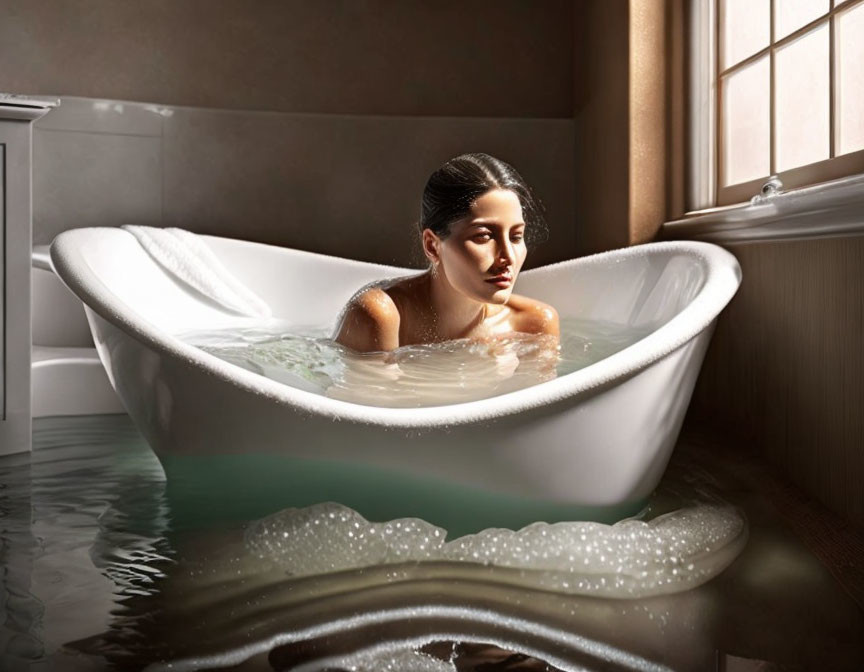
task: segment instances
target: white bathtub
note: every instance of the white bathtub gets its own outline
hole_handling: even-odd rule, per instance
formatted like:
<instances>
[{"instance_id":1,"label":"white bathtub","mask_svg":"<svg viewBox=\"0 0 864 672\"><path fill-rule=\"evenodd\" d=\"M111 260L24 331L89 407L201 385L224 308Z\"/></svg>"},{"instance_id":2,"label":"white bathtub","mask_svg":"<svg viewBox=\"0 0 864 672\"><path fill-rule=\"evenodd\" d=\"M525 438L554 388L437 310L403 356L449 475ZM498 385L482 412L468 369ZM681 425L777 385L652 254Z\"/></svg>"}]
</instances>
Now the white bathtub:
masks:
<instances>
[{"instance_id":1,"label":"white bathtub","mask_svg":"<svg viewBox=\"0 0 864 672\"><path fill-rule=\"evenodd\" d=\"M467 528L496 525L512 527L540 519L588 518L606 520L636 512L657 485L673 449L716 319L741 282L736 258L717 246L695 242L667 242L634 247L526 271L519 278L516 291L555 305L562 317L595 319L654 330L634 345L580 371L520 391L468 403L414 409L370 407L337 400L277 383L221 360L179 340L175 335L187 330L248 324L248 320L229 316L164 273L129 233L116 228L68 230L55 240L50 253L58 275L84 303L99 355L121 400L165 467L170 487L193 477L210 484L210 493L242 492L244 487L271 489L285 506L334 499L374 518L417 515L445 525L470 511L474 521ZM302 326L332 325L341 307L357 288L374 279L417 272L205 235L203 239L231 271L272 306L274 315Z\"/></svg>"}]
</instances>

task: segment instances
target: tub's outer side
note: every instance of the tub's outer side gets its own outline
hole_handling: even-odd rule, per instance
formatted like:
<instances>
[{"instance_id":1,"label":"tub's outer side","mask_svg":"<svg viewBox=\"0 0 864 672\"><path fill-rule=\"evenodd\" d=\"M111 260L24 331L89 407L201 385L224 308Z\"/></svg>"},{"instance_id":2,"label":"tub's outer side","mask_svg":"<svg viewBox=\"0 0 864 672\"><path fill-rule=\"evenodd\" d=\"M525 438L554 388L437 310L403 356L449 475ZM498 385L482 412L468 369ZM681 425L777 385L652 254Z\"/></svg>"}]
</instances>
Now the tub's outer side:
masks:
<instances>
[{"instance_id":1,"label":"tub's outer side","mask_svg":"<svg viewBox=\"0 0 864 672\"><path fill-rule=\"evenodd\" d=\"M643 500L655 488L671 455L714 325L669 355L628 378L552 404L479 422L432 428L386 428L379 425L346 420L336 421L321 415L306 413L214 377L204 369L151 349L88 309L87 313L101 359L114 386L136 424L159 457L272 453L304 459L370 464L408 474L462 484L485 491L588 507L602 507Z\"/></svg>"}]
</instances>

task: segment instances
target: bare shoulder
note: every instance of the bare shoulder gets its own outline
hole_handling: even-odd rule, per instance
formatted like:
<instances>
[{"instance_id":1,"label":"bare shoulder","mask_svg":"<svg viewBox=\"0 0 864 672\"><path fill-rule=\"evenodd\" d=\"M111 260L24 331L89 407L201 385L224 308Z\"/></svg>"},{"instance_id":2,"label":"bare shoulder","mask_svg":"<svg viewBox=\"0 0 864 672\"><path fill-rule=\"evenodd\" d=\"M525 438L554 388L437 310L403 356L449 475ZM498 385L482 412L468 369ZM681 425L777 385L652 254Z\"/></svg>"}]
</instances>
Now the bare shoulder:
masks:
<instances>
[{"instance_id":1,"label":"bare shoulder","mask_svg":"<svg viewBox=\"0 0 864 672\"><path fill-rule=\"evenodd\" d=\"M560 331L558 314L555 308L541 301L514 294L509 297L507 304L513 312L513 326L515 330L527 333L548 334L559 336Z\"/></svg>"},{"instance_id":2,"label":"bare shoulder","mask_svg":"<svg viewBox=\"0 0 864 672\"><path fill-rule=\"evenodd\" d=\"M385 290L377 285L360 290L347 304L340 317L334 338L336 342L359 352L371 352L393 350L399 346L400 313L395 303Z\"/></svg>"}]
</instances>

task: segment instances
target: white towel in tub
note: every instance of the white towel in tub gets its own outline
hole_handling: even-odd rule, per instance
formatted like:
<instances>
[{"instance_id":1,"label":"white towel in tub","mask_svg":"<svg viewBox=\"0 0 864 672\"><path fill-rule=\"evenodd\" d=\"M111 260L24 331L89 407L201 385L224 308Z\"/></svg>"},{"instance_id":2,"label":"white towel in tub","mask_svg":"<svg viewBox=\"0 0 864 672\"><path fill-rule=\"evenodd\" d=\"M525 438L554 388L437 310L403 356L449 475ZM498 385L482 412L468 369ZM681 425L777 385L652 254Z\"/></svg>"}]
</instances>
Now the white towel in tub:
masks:
<instances>
[{"instance_id":1,"label":"white towel in tub","mask_svg":"<svg viewBox=\"0 0 864 672\"><path fill-rule=\"evenodd\" d=\"M233 312L246 316L267 318L273 316L270 307L228 271L208 246L193 233L179 228L164 228L130 225L123 225L123 229L134 235L145 250L166 270L221 306Z\"/></svg>"}]
</instances>

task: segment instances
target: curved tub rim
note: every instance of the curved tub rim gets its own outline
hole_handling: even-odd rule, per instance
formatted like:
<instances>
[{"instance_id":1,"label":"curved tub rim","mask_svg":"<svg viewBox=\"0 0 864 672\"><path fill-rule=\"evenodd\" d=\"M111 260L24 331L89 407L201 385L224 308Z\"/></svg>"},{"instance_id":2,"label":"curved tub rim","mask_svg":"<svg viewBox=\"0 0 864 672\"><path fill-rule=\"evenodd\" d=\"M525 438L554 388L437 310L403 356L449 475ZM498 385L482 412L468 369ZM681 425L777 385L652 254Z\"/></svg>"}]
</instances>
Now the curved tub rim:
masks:
<instances>
[{"instance_id":1,"label":"curved tub rim","mask_svg":"<svg viewBox=\"0 0 864 672\"><path fill-rule=\"evenodd\" d=\"M522 274L539 275L568 266L601 265L618 256L623 259L649 254L678 253L698 258L707 268L705 281L693 300L668 322L627 348L582 369L549 381L494 397L454 404L413 408L398 408L371 406L335 399L280 383L220 359L155 327L114 294L93 271L77 249L79 243L110 235L133 236L128 232L112 227L92 227L67 230L56 237L50 248L51 259L59 277L82 302L97 315L146 347L184 362L227 383L292 408L300 413L319 415L331 419L396 429L443 427L486 422L547 406L633 376L676 350L697 336L711 324L737 291L742 276L735 256L717 245L698 241L672 241L648 243L594 254L527 270ZM402 271L410 269L358 261L249 241L202 235L202 237L240 245L261 247Z\"/></svg>"}]
</instances>

